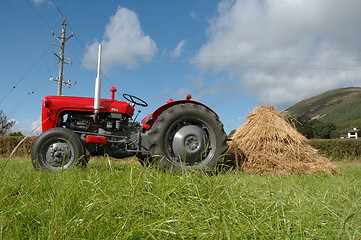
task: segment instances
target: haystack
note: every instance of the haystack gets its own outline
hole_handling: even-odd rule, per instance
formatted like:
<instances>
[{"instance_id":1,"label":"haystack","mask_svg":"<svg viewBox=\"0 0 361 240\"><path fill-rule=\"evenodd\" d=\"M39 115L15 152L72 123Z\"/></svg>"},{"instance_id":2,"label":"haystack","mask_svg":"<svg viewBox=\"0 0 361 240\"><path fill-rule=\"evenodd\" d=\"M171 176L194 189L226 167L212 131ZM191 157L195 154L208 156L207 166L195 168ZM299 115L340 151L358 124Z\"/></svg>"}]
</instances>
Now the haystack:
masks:
<instances>
[{"instance_id":1,"label":"haystack","mask_svg":"<svg viewBox=\"0 0 361 240\"><path fill-rule=\"evenodd\" d=\"M273 106L268 107L264 106L258 106L247 117L246 121L241 127L237 129L229 143L229 153L234 161L238 160L237 166L242 167L243 171L261 174L307 174L319 172L330 174L337 173L338 169L330 160L322 156L312 147L308 143L306 138L301 134L290 124L283 119L282 115L277 113Z\"/></svg>"}]
</instances>

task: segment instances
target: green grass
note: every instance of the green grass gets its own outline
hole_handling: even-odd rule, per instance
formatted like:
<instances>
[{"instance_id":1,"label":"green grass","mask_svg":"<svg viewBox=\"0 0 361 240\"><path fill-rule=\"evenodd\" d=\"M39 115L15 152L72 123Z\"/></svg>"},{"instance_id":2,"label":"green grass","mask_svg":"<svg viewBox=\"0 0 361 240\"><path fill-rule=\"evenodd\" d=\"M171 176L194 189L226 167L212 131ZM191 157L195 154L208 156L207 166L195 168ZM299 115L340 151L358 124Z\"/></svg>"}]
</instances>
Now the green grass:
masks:
<instances>
[{"instance_id":1,"label":"green grass","mask_svg":"<svg viewBox=\"0 0 361 240\"><path fill-rule=\"evenodd\" d=\"M72 169L60 173L38 172L32 169L30 161L10 160L4 169L4 159L0 164L0 239L355 239L361 236L361 165L341 165L342 174L335 176L320 175L262 176L231 172L212 176L195 173L172 174L151 168L144 168L137 164L123 164L114 162L96 161L90 162L86 169Z\"/></svg>"}]
</instances>

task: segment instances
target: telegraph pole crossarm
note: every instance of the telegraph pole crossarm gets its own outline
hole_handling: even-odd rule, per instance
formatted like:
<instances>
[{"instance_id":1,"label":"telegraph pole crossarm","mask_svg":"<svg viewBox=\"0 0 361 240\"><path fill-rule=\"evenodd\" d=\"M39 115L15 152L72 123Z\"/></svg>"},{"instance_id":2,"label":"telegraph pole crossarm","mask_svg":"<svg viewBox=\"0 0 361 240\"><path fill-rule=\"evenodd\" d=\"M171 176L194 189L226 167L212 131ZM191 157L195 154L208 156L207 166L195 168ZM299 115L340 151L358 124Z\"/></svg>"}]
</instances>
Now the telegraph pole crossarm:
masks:
<instances>
[{"instance_id":1,"label":"telegraph pole crossarm","mask_svg":"<svg viewBox=\"0 0 361 240\"><path fill-rule=\"evenodd\" d=\"M54 53L55 55L59 60L59 73L57 79L49 79L52 81L57 81L58 83L58 88L57 95L62 95L62 85L65 84L71 86L71 85L70 81L66 82L63 81L63 72L64 64L68 64L70 62L66 62L64 56L65 42L75 35L73 35L73 33L68 37L66 37L66 18L64 18L62 25L62 32L61 36L56 36L53 30L53 35L60 43L60 55Z\"/></svg>"}]
</instances>

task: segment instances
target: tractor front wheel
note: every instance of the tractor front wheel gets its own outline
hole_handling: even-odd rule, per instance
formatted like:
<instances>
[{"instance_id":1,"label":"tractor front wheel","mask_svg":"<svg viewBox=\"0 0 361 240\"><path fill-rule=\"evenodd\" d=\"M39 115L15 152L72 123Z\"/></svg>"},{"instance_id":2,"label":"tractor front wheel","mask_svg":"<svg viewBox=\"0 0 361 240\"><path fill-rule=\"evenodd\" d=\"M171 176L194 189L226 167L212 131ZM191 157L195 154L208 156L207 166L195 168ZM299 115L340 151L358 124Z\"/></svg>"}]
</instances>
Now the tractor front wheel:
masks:
<instances>
[{"instance_id":1,"label":"tractor front wheel","mask_svg":"<svg viewBox=\"0 0 361 240\"><path fill-rule=\"evenodd\" d=\"M223 125L219 120L214 112L201 105L190 103L184 103L169 108L160 115L152 127L149 140L150 144L150 151L152 155L159 167L173 171L177 171L181 169L192 170L211 171L215 170L217 164L223 161L225 151L227 150L226 139L226 135L223 129Z\"/></svg>"},{"instance_id":2,"label":"tractor front wheel","mask_svg":"<svg viewBox=\"0 0 361 240\"><path fill-rule=\"evenodd\" d=\"M68 129L62 128L52 128L41 134L35 141L32 147L31 152L31 158L33 165L35 169L40 170L59 171L68 169L71 165L80 165L84 166L87 162L86 160L84 148L80 139L77 134L72 131Z\"/></svg>"}]
</instances>

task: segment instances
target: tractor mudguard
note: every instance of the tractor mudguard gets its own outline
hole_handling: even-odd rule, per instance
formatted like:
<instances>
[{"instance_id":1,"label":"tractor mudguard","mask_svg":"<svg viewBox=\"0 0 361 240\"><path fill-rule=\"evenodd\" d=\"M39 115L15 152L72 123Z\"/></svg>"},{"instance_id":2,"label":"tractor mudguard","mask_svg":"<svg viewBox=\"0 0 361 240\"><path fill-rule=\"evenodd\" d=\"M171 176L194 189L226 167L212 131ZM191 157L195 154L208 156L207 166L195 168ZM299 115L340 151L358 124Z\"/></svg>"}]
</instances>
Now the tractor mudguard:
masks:
<instances>
[{"instance_id":1,"label":"tractor mudguard","mask_svg":"<svg viewBox=\"0 0 361 240\"><path fill-rule=\"evenodd\" d=\"M149 130L152 126L153 124L164 111L176 105L181 104L188 103L192 103L197 105L201 105L205 107L211 111L216 115L217 119L219 119L219 117L211 108L207 106L202 103L195 101L191 100L191 95L187 95L185 100L177 100L169 99L166 104L163 105L157 109L151 114L150 114L144 118L141 122L143 128L147 130Z\"/></svg>"}]
</instances>

